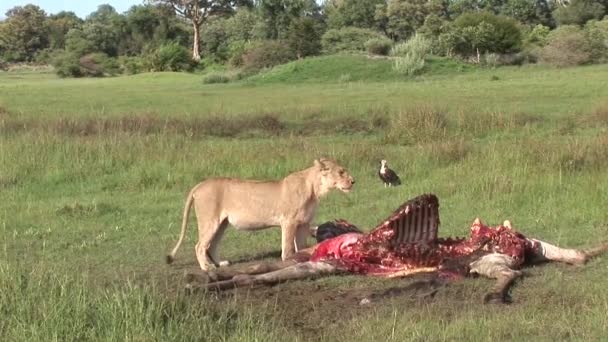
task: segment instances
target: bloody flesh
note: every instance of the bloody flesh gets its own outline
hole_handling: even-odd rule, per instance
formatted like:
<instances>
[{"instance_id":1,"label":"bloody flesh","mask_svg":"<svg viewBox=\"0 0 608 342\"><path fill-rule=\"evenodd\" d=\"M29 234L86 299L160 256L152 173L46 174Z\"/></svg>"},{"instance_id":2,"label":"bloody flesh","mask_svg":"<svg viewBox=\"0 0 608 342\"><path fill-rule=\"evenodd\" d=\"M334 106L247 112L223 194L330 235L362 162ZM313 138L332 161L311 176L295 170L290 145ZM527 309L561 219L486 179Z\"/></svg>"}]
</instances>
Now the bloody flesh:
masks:
<instances>
[{"instance_id":1,"label":"bloody flesh","mask_svg":"<svg viewBox=\"0 0 608 342\"><path fill-rule=\"evenodd\" d=\"M367 234L349 233L321 242L309 260L330 262L335 264L341 269L348 272L378 276L391 277L407 271L425 268L439 271L440 275L450 278L464 276L468 271L468 263L465 267L453 268L454 260L465 259L475 253L485 254L492 253L501 253L513 258L518 267L523 263L527 252L531 252L536 246L522 234L511 229L508 223L494 227L486 226L478 219L472 224L469 238L437 238L437 229L439 222L437 198L433 195L423 195L403 205L386 220Z\"/></svg>"}]
</instances>

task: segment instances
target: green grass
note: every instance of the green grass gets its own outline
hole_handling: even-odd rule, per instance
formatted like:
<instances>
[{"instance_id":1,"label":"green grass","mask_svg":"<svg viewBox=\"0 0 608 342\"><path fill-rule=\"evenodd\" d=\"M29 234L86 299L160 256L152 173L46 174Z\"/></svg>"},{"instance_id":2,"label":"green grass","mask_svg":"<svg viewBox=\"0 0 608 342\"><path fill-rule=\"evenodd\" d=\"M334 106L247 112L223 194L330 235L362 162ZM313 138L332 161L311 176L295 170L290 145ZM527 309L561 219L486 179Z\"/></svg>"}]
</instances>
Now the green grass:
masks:
<instances>
[{"instance_id":1,"label":"green grass","mask_svg":"<svg viewBox=\"0 0 608 342\"><path fill-rule=\"evenodd\" d=\"M349 169L357 181L353 194L333 193L322 200L315 222L343 217L365 229L373 227L403 201L426 191L438 194L441 206L441 235L466 236L470 222L477 216L492 224L510 218L525 234L565 246L588 247L608 237L607 189L608 145L608 89L602 85L608 74L608 65L563 69L527 67L436 74L416 80L383 82L358 81L342 83L331 77L291 84L257 81L205 86L198 75L166 73L104 79L62 80L47 74L0 73L0 288L0 340L240 340L244 341L321 340L601 340L607 332L608 291L604 285L608 270L605 256L583 267L552 265L532 268L512 292L515 303L508 307L482 306L479 301L492 282L485 279L468 279L441 290L435 299L421 303L406 296L383 301L366 308L356 305L359 295L406 283L352 276L287 283L266 291L243 291L219 297L202 293L184 294L183 272L197 269L193 248L196 241L194 218L185 244L179 252L174 266L163 265L163 259L177 239L185 195L200 180L214 176L272 179L305 167L321 155L336 158ZM230 229L223 240L221 256L234 260L277 251L281 238L276 228L248 234ZM377 162L384 157L402 175L403 187L385 189L376 177ZM267 127L253 123L263 115L274 118ZM237 136L226 133L239 127Z\"/></svg>"}]
</instances>

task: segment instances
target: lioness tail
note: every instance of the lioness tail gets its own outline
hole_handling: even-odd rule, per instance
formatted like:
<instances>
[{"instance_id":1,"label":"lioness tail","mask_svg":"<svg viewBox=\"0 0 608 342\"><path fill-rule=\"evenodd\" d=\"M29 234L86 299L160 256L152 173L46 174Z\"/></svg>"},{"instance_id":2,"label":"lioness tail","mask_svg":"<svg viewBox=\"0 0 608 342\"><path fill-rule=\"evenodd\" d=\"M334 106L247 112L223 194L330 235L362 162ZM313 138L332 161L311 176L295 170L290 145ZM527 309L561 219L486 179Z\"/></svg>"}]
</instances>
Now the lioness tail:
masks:
<instances>
[{"instance_id":1,"label":"lioness tail","mask_svg":"<svg viewBox=\"0 0 608 342\"><path fill-rule=\"evenodd\" d=\"M177 251L181 245L185 236L187 228L188 220L190 209L194 200L194 193L196 187L189 193L184 210L182 224L180 236L174 248L171 253L166 256L166 260L167 264L170 264L174 261Z\"/></svg>"}]
</instances>

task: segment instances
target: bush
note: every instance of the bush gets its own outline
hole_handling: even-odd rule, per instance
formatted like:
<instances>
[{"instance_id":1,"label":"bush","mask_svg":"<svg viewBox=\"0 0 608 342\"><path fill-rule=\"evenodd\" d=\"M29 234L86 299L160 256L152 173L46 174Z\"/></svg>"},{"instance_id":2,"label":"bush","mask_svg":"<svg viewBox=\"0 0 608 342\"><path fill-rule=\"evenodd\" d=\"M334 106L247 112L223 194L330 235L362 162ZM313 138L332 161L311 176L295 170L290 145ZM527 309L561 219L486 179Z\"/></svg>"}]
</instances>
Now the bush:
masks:
<instances>
[{"instance_id":1,"label":"bush","mask_svg":"<svg viewBox=\"0 0 608 342\"><path fill-rule=\"evenodd\" d=\"M132 57L128 56L120 56L118 59L119 68L123 74L132 75L140 73L145 71L145 65L144 61L141 57L135 56Z\"/></svg>"},{"instance_id":2,"label":"bush","mask_svg":"<svg viewBox=\"0 0 608 342\"><path fill-rule=\"evenodd\" d=\"M592 20L588 22L585 26L584 31L586 38L589 43L590 47L591 58L592 62L597 63L603 63L608 62L608 16L604 20L600 21Z\"/></svg>"},{"instance_id":3,"label":"bush","mask_svg":"<svg viewBox=\"0 0 608 342\"><path fill-rule=\"evenodd\" d=\"M600 19L604 16L606 8L598 0L570 0L568 6L560 6L555 10L553 12L553 16L560 25L583 25L588 21L594 19Z\"/></svg>"},{"instance_id":4,"label":"bush","mask_svg":"<svg viewBox=\"0 0 608 342\"><path fill-rule=\"evenodd\" d=\"M319 54L321 49L320 36L317 20L309 17L303 17L293 21L289 28L287 36L287 43L298 58L317 55Z\"/></svg>"},{"instance_id":5,"label":"bush","mask_svg":"<svg viewBox=\"0 0 608 342\"><path fill-rule=\"evenodd\" d=\"M396 72L409 76L414 75L423 69L425 65L425 59L413 54L409 54L403 57L399 57L395 59L393 67Z\"/></svg>"},{"instance_id":6,"label":"bush","mask_svg":"<svg viewBox=\"0 0 608 342\"><path fill-rule=\"evenodd\" d=\"M416 74L424 68L425 64L425 59L431 48L430 41L421 35L416 34L406 42L395 45L391 51L391 55L398 56L394 63L393 68L398 72L410 76Z\"/></svg>"},{"instance_id":7,"label":"bush","mask_svg":"<svg viewBox=\"0 0 608 342\"><path fill-rule=\"evenodd\" d=\"M242 74L238 72L213 72L208 74L203 77L203 84L207 84L226 83L241 79L242 78Z\"/></svg>"},{"instance_id":8,"label":"bush","mask_svg":"<svg viewBox=\"0 0 608 342\"><path fill-rule=\"evenodd\" d=\"M79 77L83 76L80 67L79 61L79 57L74 53L62 50L55 53L51 59L51 63L53 66L57 75L61 77Z\"/></svg>"},{"instance_id":9,"label":"bush","mask_svg":"<svg viewBox=\"0 0 608 342\"><path fill-rule=\"evenodd\" d=\"M247 50L243 56L243 68L247 71L257 71L262 69L289 62L291 60L295 59L295 55L288 45L282 41L276 40L266 40L268 41L263 41L256 44Z\"/></svg>"},{"instance_id":10,"label":"bush","mask_svg":"<svg viewBox=\"0 0 608 342\"><path fill-rule=\"evenodd\" d=\"M116 75L119 71L119 66L115 58L111 58L105 53L98 52L94 53L88 54L79 58L79 63L81 75L84 76L99 77L112 75Z\"/></svg>"},{"instance_id":11,"label":"bush","mask_svg":"<svg viewBox=\"0 0 608 342\"><path fill-rule=\"evenodd\" d=\"M405 56L408 54L412 54L423 57L430 53L431 49L431 43L428 39L421 35L417 34L405 42L399 43L392 47L390 55L395 56Z\"/></svg>"},{"instance_id":12,"label":"bush","mask_svg":"<svg viewBox=\"0 0 608 342\"><path fill-rule=\"evenodd\" d=\"M366 51L366 42L372 39L388 39L387 37L376 31L368 29L349 27L345 27L340 29L332 29L327 31L321 38L321 43L323 50L327 53L351 52L362 51Z\"/></svg>"},{"instance_id":13,"label":"bush","mask_svg":"<svg viewBox=\"0 0 608 342\"><path fill-rule=\"evenodd\" d=\"M547 45L543 47L540 53L540 61L543 63L558 66L573 66L588 63L591 59L591 50L586 38L581 29L575 26L562 26L555 30L549 35Z\"/></svg>"},{"instance_id":14,"label":"bush","mask_svg":"<svg viewBox=\"0 0 608 342\"><path fill-rule=\"evenodd\" d=\"M374 55L380 55L384 56L388 55L391 49L393 43L391 39L385 38L380 39L378 38L369 39L365 44L368 53Z\"/></svg>"},{"instance_id":15,"label":"bush","mask_svg":"<svg viewBox=\"0 0 608 342\"><path fill-rule=\"evenodd\" d=\"M157 50L147 57L146 63L149 70L154 71L191 71L195 63L192 60L191 55L189 50L175 42L161 45Z\"/></svg>"},{"instance_id":16,"label":"bush","mask_svg":"<svg viewBox=\"0 0 608 342\"><path fill-rule=\"evenodd\" d=\"M519 51L522 41L522 35L517 23L514 19L485 12L477 13L466 13L458 17L445 33L440 36L447 49L465 57L487 53L510 53Z\"/></svg>"}]
</instances>

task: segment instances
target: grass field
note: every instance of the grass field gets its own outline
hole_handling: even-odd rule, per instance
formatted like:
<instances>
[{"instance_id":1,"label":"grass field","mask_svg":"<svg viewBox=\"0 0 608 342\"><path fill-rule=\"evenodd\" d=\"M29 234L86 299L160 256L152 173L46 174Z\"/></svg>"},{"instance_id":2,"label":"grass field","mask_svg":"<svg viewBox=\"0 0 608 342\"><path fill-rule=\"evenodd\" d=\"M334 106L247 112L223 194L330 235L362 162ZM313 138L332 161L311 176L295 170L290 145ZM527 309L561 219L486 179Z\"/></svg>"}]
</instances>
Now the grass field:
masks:
<instances>
[{"instance_id":1,"label":"grass field","mask_svg":"<svg viewBox=\"0 0 608 342\"><path fill-rule=\"evenodd\" d=\"M333 193L322 200L315 222L342 217L369 230L406 199L428 191L438 195L441 206L441 236L464 236L476 215L492 225L508 218L527 235L572 247L588 247L608 238L608 134L608 65L561 69L533 67L439 71L412 79L373 77L348 67L325 78L307 61L299 67L284 66L263 77L222 85L203 85L200 75L163 73L104 79L59 79L43 73L0 73L0 313L0 341L97 340L347 341L398 340L602 340L608 333L607 257L597 258L583 267L553 265L531 268L513 290L514 303L508 306L483 306L480 299L493 283L486 279L469 279L444 287L432 300L418 301L407 295L360 307L357 300L368 293L408 283L408 279L390 281L351 276L287 283L268 289L241 290L220 295L183 293L184 272L198 270L193 249L196 240L195 226L191 218L190 232L173 266L163 264L164 256L176 242L186 193L200 180L214 176L274 179L308 166L321 155L338 159L358 181L352 194ZM256 256L276 259L281 237L277 228L249 234L230 229L223 240L221 255L229 260L248 260ZM404 186L385 189L375 175L378 161L384 158L402 175ZM299 81L285 81L295 67Z\"/></svg>"}]
</instances>

